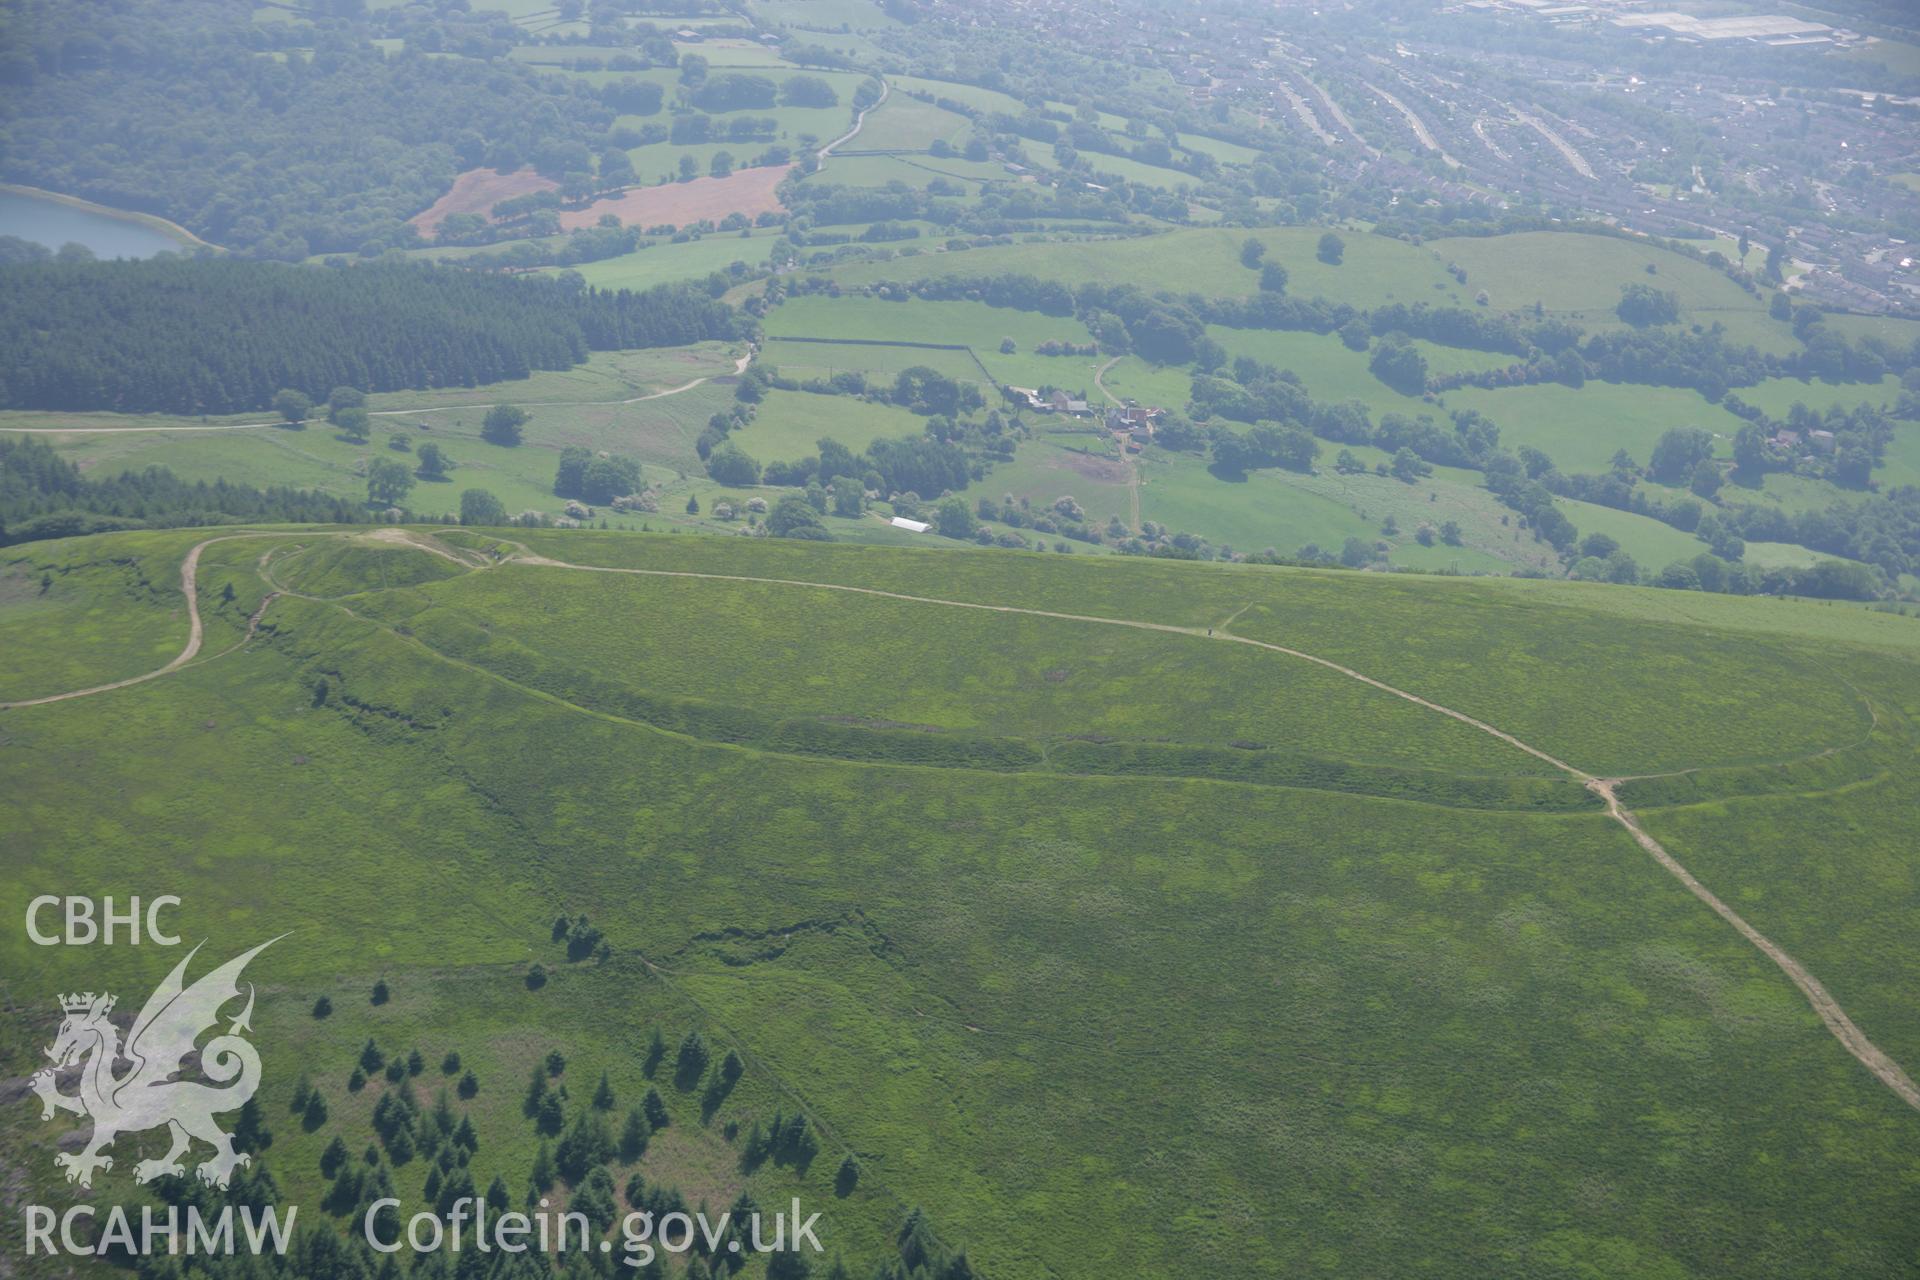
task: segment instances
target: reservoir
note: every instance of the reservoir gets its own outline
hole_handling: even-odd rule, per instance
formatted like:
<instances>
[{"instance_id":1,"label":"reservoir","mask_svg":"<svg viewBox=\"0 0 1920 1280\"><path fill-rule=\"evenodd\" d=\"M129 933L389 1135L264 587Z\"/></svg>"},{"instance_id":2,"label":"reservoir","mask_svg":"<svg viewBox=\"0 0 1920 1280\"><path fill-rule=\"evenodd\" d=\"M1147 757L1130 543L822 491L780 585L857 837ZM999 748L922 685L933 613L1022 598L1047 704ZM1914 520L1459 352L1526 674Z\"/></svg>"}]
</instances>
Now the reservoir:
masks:
<instances>
[{"instance_id":1,"label":"reservoir","mask_svg":"<svg viewBox=\"0 0 1920 1280\"><path fill-rule=\"evenodd\" d=\"M0 233L32 241L56 250L67 242L80 242L101 258L137 258L187 248L181 241L144 222L123 219L57 201L13 191L0 191Z\"/></svg>"}]
</instances>

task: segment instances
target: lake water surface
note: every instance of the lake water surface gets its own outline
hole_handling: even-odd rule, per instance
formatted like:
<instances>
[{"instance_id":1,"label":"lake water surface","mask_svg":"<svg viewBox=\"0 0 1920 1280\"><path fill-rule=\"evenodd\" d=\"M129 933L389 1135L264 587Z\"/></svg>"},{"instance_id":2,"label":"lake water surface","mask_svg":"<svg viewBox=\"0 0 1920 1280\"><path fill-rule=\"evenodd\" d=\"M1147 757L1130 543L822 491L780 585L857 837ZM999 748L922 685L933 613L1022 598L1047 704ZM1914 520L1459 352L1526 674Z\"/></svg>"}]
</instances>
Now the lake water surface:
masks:
<instances>
[{"instance_id":1,"label":"lake water surface","mask_svg":"<svg viewBox=\"0 0 1920 1280\"><path fill-rule=\"evenodd\" d=\"M0 235L12 235L56 249L69 241L83 244L101 258L141 258L186 247L173 238L145 224L118 219L52 200L11 192L0 192Z\"/></svg>"}]
</instances>

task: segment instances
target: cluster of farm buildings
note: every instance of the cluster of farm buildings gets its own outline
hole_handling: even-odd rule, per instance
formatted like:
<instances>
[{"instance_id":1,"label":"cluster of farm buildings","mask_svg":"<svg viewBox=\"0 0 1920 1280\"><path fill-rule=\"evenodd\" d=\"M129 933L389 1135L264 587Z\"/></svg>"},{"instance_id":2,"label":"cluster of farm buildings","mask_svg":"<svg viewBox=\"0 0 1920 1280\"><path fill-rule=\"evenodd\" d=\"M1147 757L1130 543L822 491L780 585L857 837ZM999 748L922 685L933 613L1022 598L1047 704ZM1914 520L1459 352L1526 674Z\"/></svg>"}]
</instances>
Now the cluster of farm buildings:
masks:
<instances>
[{"instance_id":1,"label":"cluster of farm buildings","mask_svg":"<svg viewBox=\"0 0 1920 1280\"><path fill-rule=\"evenodd\" d=\"M1113 434L1118 445L1126 451L1137 452L1152 442L1155 425L1167 412L1163 408L1144 406L1130 400L1098 411L1085 400L1075 398L1061 390L1053 389L1043 395L1040 389L1009 386L1004 388L1005 394L1018 405L1030 411L1086 419L1099 418L1104 428Z\"/></svg>"}]
</instances>

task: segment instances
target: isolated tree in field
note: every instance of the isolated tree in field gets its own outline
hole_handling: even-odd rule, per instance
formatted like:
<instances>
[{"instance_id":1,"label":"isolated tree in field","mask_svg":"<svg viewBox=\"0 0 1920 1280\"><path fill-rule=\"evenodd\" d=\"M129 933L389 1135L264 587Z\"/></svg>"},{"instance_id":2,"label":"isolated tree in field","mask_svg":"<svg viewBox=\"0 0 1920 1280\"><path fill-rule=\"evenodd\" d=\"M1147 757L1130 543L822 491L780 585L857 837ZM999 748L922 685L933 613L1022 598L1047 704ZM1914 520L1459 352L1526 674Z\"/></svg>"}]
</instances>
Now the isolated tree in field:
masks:
<instances>
[{"instance_id":1,"label":"isolated tree in field","mask_svg":"<svg viewBox=\"0 0 1920 1280\"><path fill-rule=\"evenodd\" d=\"M643 1074L651 1079L666 1055L668 1046L662 1032L656 1027L652 1031L642 1065Z\"/></svg>"},{"instance_id":2,"label":"isolated tree in field","mask_svg":"<svg viewBox=\"0 0 1920 1280\"><path fill-rule=\"evenodd\" d=\"M312 1009L312 1016L317 1019L324 1019L331 1015L332 1009L332 1003L329 996L322 995L315 1002Z\"/></svg>"},{"instance_id":3,"label":"isolated tree in field","mask_svg":"<svg viewBox=\"0 0 1920 1280\"><path fill-rule=\"evenodd\" d=\"M731 152L723 150L712 155L709 167L711 176L718 178L724 178L730 176L733 170L734 158Z\"/></svg>"},{"instance_id":4,"label":"isolated tree in field","mask_svg":"<svg viewBox=\"0 0 1920 1280\"><path fill-rule=\"evenodd\" d=\"M683 182L691 181L698 176L698 165L693 156L684 154L679 158L678 169L679 180Z\"/></svg>"},{"instance_id":5,"label":"isolated tree in field","mask_svg":"<svg viewBox=\"0 0 1920 1280\"><path fill-rule=\"evenodd\" d=\"M1343 238L1330 230L1319 238L1316 250L1318 260L1328 265L1341 265L1344 257L1345 244Z\"/></svg>"},{"instance_id":6,"label":"isolated tree in field","mask_svg":"<svg viewBox=\"0 0 1920 1280\"><path fill-rule=\"evenodd\" d=\"M1261 267L1259 286L1262 291L1274 293L1284 293L1289 283L1289 274L1284 266L1273 262L1268 262Z\"/></svg>"},{"instance_id":7,"label":"isolated tree in field","mask_svg":"<svg viewBox=\"0 0 1920 1280\"><path fill-rule=\"evenodd\" d=\"M774 505L766 520L765 527L772 536L812 540L830 540L831 536L820 522L819 514L804 495L789 493L781 497Z\"/></svg>"},{"instance_id":8,"label":"isolated tree in field","mask_svg":"<svg viewBox=\"0 0 1920 1280\"><path fill-rule=\"evenodd\" d=\"M470 1099L476 1095L479 1089L479 1081L472 1070L467 1070L462 1076L457 1087L457 1093L463 1099Z\"/></svg>"},{"instance_id":9,"label":"isolated tree in field","mask_svg":"<svg viewBox=\"0 0 1920 1280\"><path fill-rule=\"evenodd\" d=\"M1622 298L1616 309L1620 319L1636 327L1671 324L1678 321L1680 314L1679 300L1676 293L1656 289L1648 285L1635 283L1623 287Z\"/></svg>"},{"instance_id":10,"label":"isolated tree in field","mask_svg":"<svg viewBox=\"0 0 1920 1280\"><path fill-rule=\"evenodd\" d=\"M366 443L370 437L370 419L366 410L358 407L346 407L333 412L330 416L332 421L351 442L362 444Z\"/></svg>"},{"instance_id":11,"label":"isolated tree in field","mask_svg":"<svg viewBox=\"0 0 1920 1280\"><path fill-rule=\"evenodd\" d=\"M1242 265L1250 269L1258 269L1266 252L1266 246L1257 239L1247 238L1240 247L1239 259Z\"/></svg>"},{"instance_id":12,"label":"isolated tree in field","mask_svg":"<svg viewBox=\"0 0 1920 1280\"><path fill-rule=\"evenodd\" d=\"M611 1110L615 1103L615 1096L607 1072L603 1070L592 1098L592 1104L595 1109L604 1111Z\"/></svg>"},{"instance_id":13,"label":"isolated tree in field","mask_svg":"<svg viewBox=\"0 0 1920 1280\"><path fill-rule=\"evenodd\" d=\"M301 424L311 413L313 405L310 397L303 392L293 389L282 389L275 394L272 403L275 412L279 414L284 421L290 424Z\"/></svg>"},{"instance_id":14,"label":"isolated tree in field","mask_svg":"<svg viewBox=\"0 0 1920 1280\"><path fill-rule=\"evenodd\" d=\"M696 495L690 495L685 506L685 510L686 514L693 515L699 514L701 509Z\"/></svg>"},{"instance_id":15,"label":"isolated tree in field","mask_svg":"<svg viewBox=\"0 0 1920 1280\"><path fill-rule=\"evenodd\" d=\"M670 1115L662 1097L656 1088L650 1087L642 1103L642 1108L651 1130L656 1132L670 1124Z\"/></svg>"},{"instance_id":16,"label":"isolated tree in field","mask_svg":"<svg viewBox=\"0 0 1920 1280\"><path fill-rule=\"evenodd\" d=\"M851 1193L857 1185L861 1171L853 1154L848 1154L837 1170L834 1183L836 1194L843 1197Z\"/></svg>"},{"instance_id":17,"label":"isolated tree in field","mask_svg":"<svg viewBox=\"0 0 1920 1280\"><path fill-rule=\"evenodd\" d=\"M373 1039L369 1038L366 1042L360 1054L359 1061L362 1068L370 1074L380 1070L384 1064L385 1058Z\"/></svg>"},{"instance_id":18,"label":"isolated tree in field","mask_svg":"<svg viewBox=\"0 0 1920 1280\"><path fill-rule=\"evenodd\" d=\"M978 527L976 517L964 499L956 495L944 499L936 509L935 528L938 533L951 538L964 539L973 536Z\"/></svg>"},{"instance_id":19,"label":"isolated tree in field","mask_svg":"<svg viewBox=\"0 0 1920 1280\"><path fill-rule=\"evenodd\" d=\"M369 464L367 476L368 495L371 502L391 506L401 504L415 485L414 477L404 464L391 458L377 457Z\"/></svg>"},{"instance_id":20,"label":"isolated tree in field","mask_svg":"<svg viewBox=\"0 0 1920 1280\"><path fill-rule=\"evenodd\" d=\"M385 980L381 979L376 981L370 992L370 1002L377 1006L386 1004L390 998L390 989Z\"/></svg>"},{"instance_id":21,"label":"isolated tree in field","mask_svg":"<svg viewBox=\"0 0 1920 1280\"><path fill-rule=\"evenodd\" d=\"M509 447L520 445L523 438L523 429L530 416L516 404L498 404L489 409L483 420L481 435L483 440L493 444Z\"/></svg>"},{"instance_id":22,"label":"isolated tree in field","mask_svg":"<svg viewBox=\"0 0 1920 1280\"><path fill-rule=\"evenodd\" d=\"M468 489L461 492L459 517L462 525L471 526L499 526L507 523L507 513L503 503L490 491L482 489ZM457 1054L454 1058L457 1067Z\"/></svg>"},{"instance_id":23,"label":"isolated tree in field","mask_svg":"<svg viewBox=\"0 0 1920 1280\"><path fill-rule=\"evenodd\" d=\"M444 479L451 462L435 442L427 442L418 450L418 459L417 474L420 478L432 480Z\"/></svg>"},{"instance_id":24,"label":"isolated tree in field","mask_svg":"<svg viewBox=\"0 0 1920 1280\"><path fill-rule=\"evenodd\" d=\"M337 386L330 392L327 403L329 420L339 425L341 412L352 409L364 409L367 402L366 393L356 388L345 386Z\"/></svg>"},{"instance_id":25,"label":"isolated tree in field","mask_svg":"<svg viewBox=\"0 0 1920 1280\"><path fill-rule=\"evenodd\" d=\"M708 474L720 484L742 486L756 485L760 482L761 468L758 462L730 441L725 441L710 453L707 460Z\"/></svg>"},{"instance_id":26,"label":"isolated tree in field","mask_svg":"<svg viewBox=\"0 0 1920 1280\"><path fill-rule=\"evenodd\" d=\"M388 447L396 452L407 453L412 452L412 441L405 432L395 432L389 438Z\"/></svg>"}]
</instances>

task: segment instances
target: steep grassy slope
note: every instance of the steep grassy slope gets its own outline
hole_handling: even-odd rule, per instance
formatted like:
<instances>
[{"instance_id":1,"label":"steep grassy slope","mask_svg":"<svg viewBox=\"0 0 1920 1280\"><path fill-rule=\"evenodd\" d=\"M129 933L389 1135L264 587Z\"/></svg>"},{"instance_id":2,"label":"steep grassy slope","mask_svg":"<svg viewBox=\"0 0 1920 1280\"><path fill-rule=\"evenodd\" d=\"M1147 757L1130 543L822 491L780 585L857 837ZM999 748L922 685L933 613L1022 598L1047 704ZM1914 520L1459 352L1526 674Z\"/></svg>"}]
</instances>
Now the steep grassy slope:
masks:
<instances>
[{"instance_id":1,"label":"steep grassy slope","mask_svg":"<svg viewBox=\"0 0 1920 1280\"><path fill-rule=\"evenodd\" d=\"M519 541L551 560L851 586L1193 631L1012 614L763 581L639 578L530 562L445 577L450 560L416 571L308 536L217 544L202 561L210 652L227 648L274 579L260 637L231 654L118 693L0 714L1 912L82 880L97 892L179 892L184 930L228 948L291 930L258 964L274 1168L290 1200L317 1197L312 1163L332 1133L364 1146L370 1100L342 1084L360 1040L474 1058L478 1173L521 1186L537 1143L517 1097L541 1052L562 1048L576 1103L605 1065L624 1108L648 1085L635 1063L651 1031L698 1028L751 1064L744 1084L703 1126L695 1095L661 1084L675 1115L642 1164L718 1207L744 1186L765 1202L796 1191L826 1211L823 1236L867 1270L913 1203L987 1275L1901 1275L1920 1243L1904 1201L1920 1172L1915 1115L1841 1049L1778 971L1595 811L1433 803L1318 784L1255 785L1168 770L1094 777L1050 758L1062 747L1202 748L1242 735L1362 766L1539 776L1541 763L1443 716L1225 633L1302 648L1484 718L1585 768L1623 773L1780 760L1862 741L1862 696L1893 711L1914 703L1913 654L1849 641L1909 622L1834 609L1689 597L1696 624L1658 618L1664 593L1045 557L530 531ZM1858 905L1789 859L1745 857L1760 829L1815 823L1841 866L1876 868L1896 904L1911 856L1777 787L1765 798L1718 798L1709 824L1668 823L1676 854L1762 887L1767 924L1808 943ZM156 957L133 950L47 952L7 933L0 958L20 1007L0 1043L8 1076L48 1037L45 994L80 983L151 984ZM1884 938L1849 965L1832 945L1805 958L1890 1052L1915 1042L1905 961ZM808 1170L739 1167L741 1134L795 1104L812 1116L824 1150ZM1870 833L1910 822L1913 757L1903 718L1885 716L1887 784L1848 801ZM165 583L198 533L42 545L40 557L128 557ZM548 938L555 914L585 910L608 937L610 958L568 965ZM303 1068L324 1085L336 1114L312 1134L285 1118L287 1090ZM941 758L926 741L1040 743L1040 763ZM50 1174L42 1132L21 1108L4 1123L33 1180ZM725 735L736 714L831 729L837 738ZM867 1171L854 1198L832 1196L832 1170L851 1149ZM490 563L493 540L463 531L445 545ZM361 994L380 976L396 995L375 1008ZM1889 904L1853 940L1902 922ZM321 1023L305 1010L325 992L340 1012ZM556 972L536 991L523 978L534 959ZM1791 633L1839 628L1815 649Z\"/></svg>"}]
</instances>

